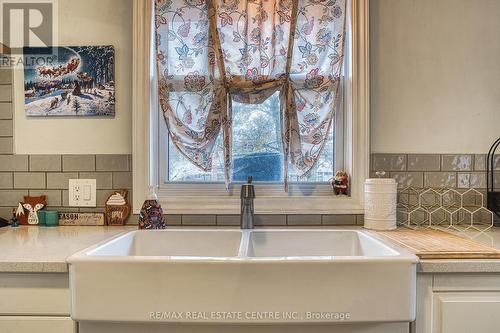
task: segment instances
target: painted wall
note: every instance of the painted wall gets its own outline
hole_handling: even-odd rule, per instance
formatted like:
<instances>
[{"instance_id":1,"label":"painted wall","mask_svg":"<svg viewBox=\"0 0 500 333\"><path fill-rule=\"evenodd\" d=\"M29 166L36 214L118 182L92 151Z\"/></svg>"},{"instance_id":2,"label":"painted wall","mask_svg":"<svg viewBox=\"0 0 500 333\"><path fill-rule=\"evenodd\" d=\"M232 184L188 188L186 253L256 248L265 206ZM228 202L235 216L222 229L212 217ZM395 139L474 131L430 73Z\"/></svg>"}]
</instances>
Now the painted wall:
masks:
<instances>
[{"instance_id":1,"label":"painted wall","mask_svg":"<svg viewBox=\"0 0 500 333\"><path fill-rule=\"evenodd\" d=\"M500 27L500 0L470 1L466 0L371 0L371 82L372 152L436 153L485 152L500 133L500 39L499 35Z\"/></svg>"},{"instance_id":2,"label":"painted wall","mask_svg":"<svg viewBox=\"0 0 500 333\"><path fill-rule=\"evenodd\" d=\"M500 74L500 40L498 36L500 25L497 15L500 10L500 2L496 0L471 1L463 0L371 0L371 4L372 146L372 152L443 153L484 152L499 133L500 113L500 91L498 81ZM60 45L113 44L116 50L117 111L115 119L41 119L25 118L22 107L22 73L15 73L15 151L21 154L87 154L113 153L126 154L131 153L132 0L59 0Z\"/></svg>"},{"instance_id":3,"label":"painted wall","mask_svg":"<svg viewBox=\"0 0 500 333\"><path fill-rule=\"evenodd\" d=\"M132 0L61 0L59 4L59 44L68 46L81 45L115 45L116 117L112 119L70 118L28 118L24 115L23 106L23 76L22 71L16 71L14 76L15 108L15 153L23 154L130 154L132 150L131 128L132 94Z\"/></svg>"}]
</instances>

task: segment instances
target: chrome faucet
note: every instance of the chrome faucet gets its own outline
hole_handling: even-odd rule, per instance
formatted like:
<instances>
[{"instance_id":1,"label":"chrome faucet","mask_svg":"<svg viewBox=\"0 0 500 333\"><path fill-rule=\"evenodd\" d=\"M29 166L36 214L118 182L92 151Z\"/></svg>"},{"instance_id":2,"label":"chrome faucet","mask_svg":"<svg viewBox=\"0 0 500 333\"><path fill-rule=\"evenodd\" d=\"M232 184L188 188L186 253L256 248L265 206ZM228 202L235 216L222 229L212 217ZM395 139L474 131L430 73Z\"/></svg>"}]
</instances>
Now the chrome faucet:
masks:
<instances>
[{"instance_id":1,"label":"chrome faucet","mask_svg":"<svg viewBox=\"0 0 500 333\"><path fill-rule=\"evenodd\" d=\"M254 229L254 203L255 193L254 186L252 183L252 176L248 176L247 184L242 185L240 199L241 197L240 225L241 229Z\"/></svg>"}]
</instances>

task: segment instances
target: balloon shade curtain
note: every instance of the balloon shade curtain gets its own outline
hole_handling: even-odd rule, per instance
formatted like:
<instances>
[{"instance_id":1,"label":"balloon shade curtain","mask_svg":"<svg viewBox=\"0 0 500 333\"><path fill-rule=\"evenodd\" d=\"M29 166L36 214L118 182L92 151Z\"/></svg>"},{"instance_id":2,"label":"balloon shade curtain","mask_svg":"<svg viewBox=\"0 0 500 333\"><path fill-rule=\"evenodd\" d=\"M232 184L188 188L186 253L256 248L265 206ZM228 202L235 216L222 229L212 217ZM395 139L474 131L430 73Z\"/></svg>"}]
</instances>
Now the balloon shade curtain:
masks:
<instances>
[{"instance_id":1,"label":"balloon shade curtain","mask_svg":"<svg viewBox=\"0 0 500 333\"><path fill-rule=\"evenodd\" d=\"M231 107L232 100L244 103L259 104L280 90L282 139L284 157L285 185L287 181L289 161L303 175L307 174L315 165L327 140L336 107L341 79L344 45L346 0L155 0L156 47L159 99L172 143L180 150L185 157L204 171L210 171L212 163L212 152L218 135L223 132L226 184L231 183Z\"/></svg>"}]
</instances>

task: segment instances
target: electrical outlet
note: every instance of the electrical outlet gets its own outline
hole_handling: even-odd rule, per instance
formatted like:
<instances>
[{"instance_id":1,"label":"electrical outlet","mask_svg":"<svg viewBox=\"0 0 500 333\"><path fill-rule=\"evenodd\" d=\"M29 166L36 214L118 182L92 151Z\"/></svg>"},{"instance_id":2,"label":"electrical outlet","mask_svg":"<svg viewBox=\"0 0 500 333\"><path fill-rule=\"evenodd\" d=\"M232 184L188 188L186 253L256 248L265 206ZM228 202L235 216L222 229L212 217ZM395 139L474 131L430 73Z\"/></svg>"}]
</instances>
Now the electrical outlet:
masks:
<instances>
[{"instance_id":1,"label":"electrical outlet","mask_svg":"<svg viewBox=\"0 0 500 333\"><path fill-rule=\"evenodd\" d=\"M96 207L96 179L69 179L69 206L80 207Z\"/></svg>"}]
</instances>

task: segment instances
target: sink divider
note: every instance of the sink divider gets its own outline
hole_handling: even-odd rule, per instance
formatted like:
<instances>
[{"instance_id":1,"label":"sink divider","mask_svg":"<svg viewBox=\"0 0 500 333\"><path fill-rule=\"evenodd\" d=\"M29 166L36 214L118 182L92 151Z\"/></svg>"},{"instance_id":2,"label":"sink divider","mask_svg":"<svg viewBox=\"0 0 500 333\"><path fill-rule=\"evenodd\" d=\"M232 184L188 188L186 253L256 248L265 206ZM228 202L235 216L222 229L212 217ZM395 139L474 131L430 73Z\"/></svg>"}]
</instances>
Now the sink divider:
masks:
<instances>
[{"instance_id":1,"label":"sink divider","mask_svg":"<svg viewBox=\"0 0 500 333\"><path fill-rule=\"evenodd\" d=\"M250 240L251 231L247 230L241 230L241 237L240 246L238 252L238 257L243 258L244 258L248 257L248 253Z\"/></svg>"}]
</instances>

